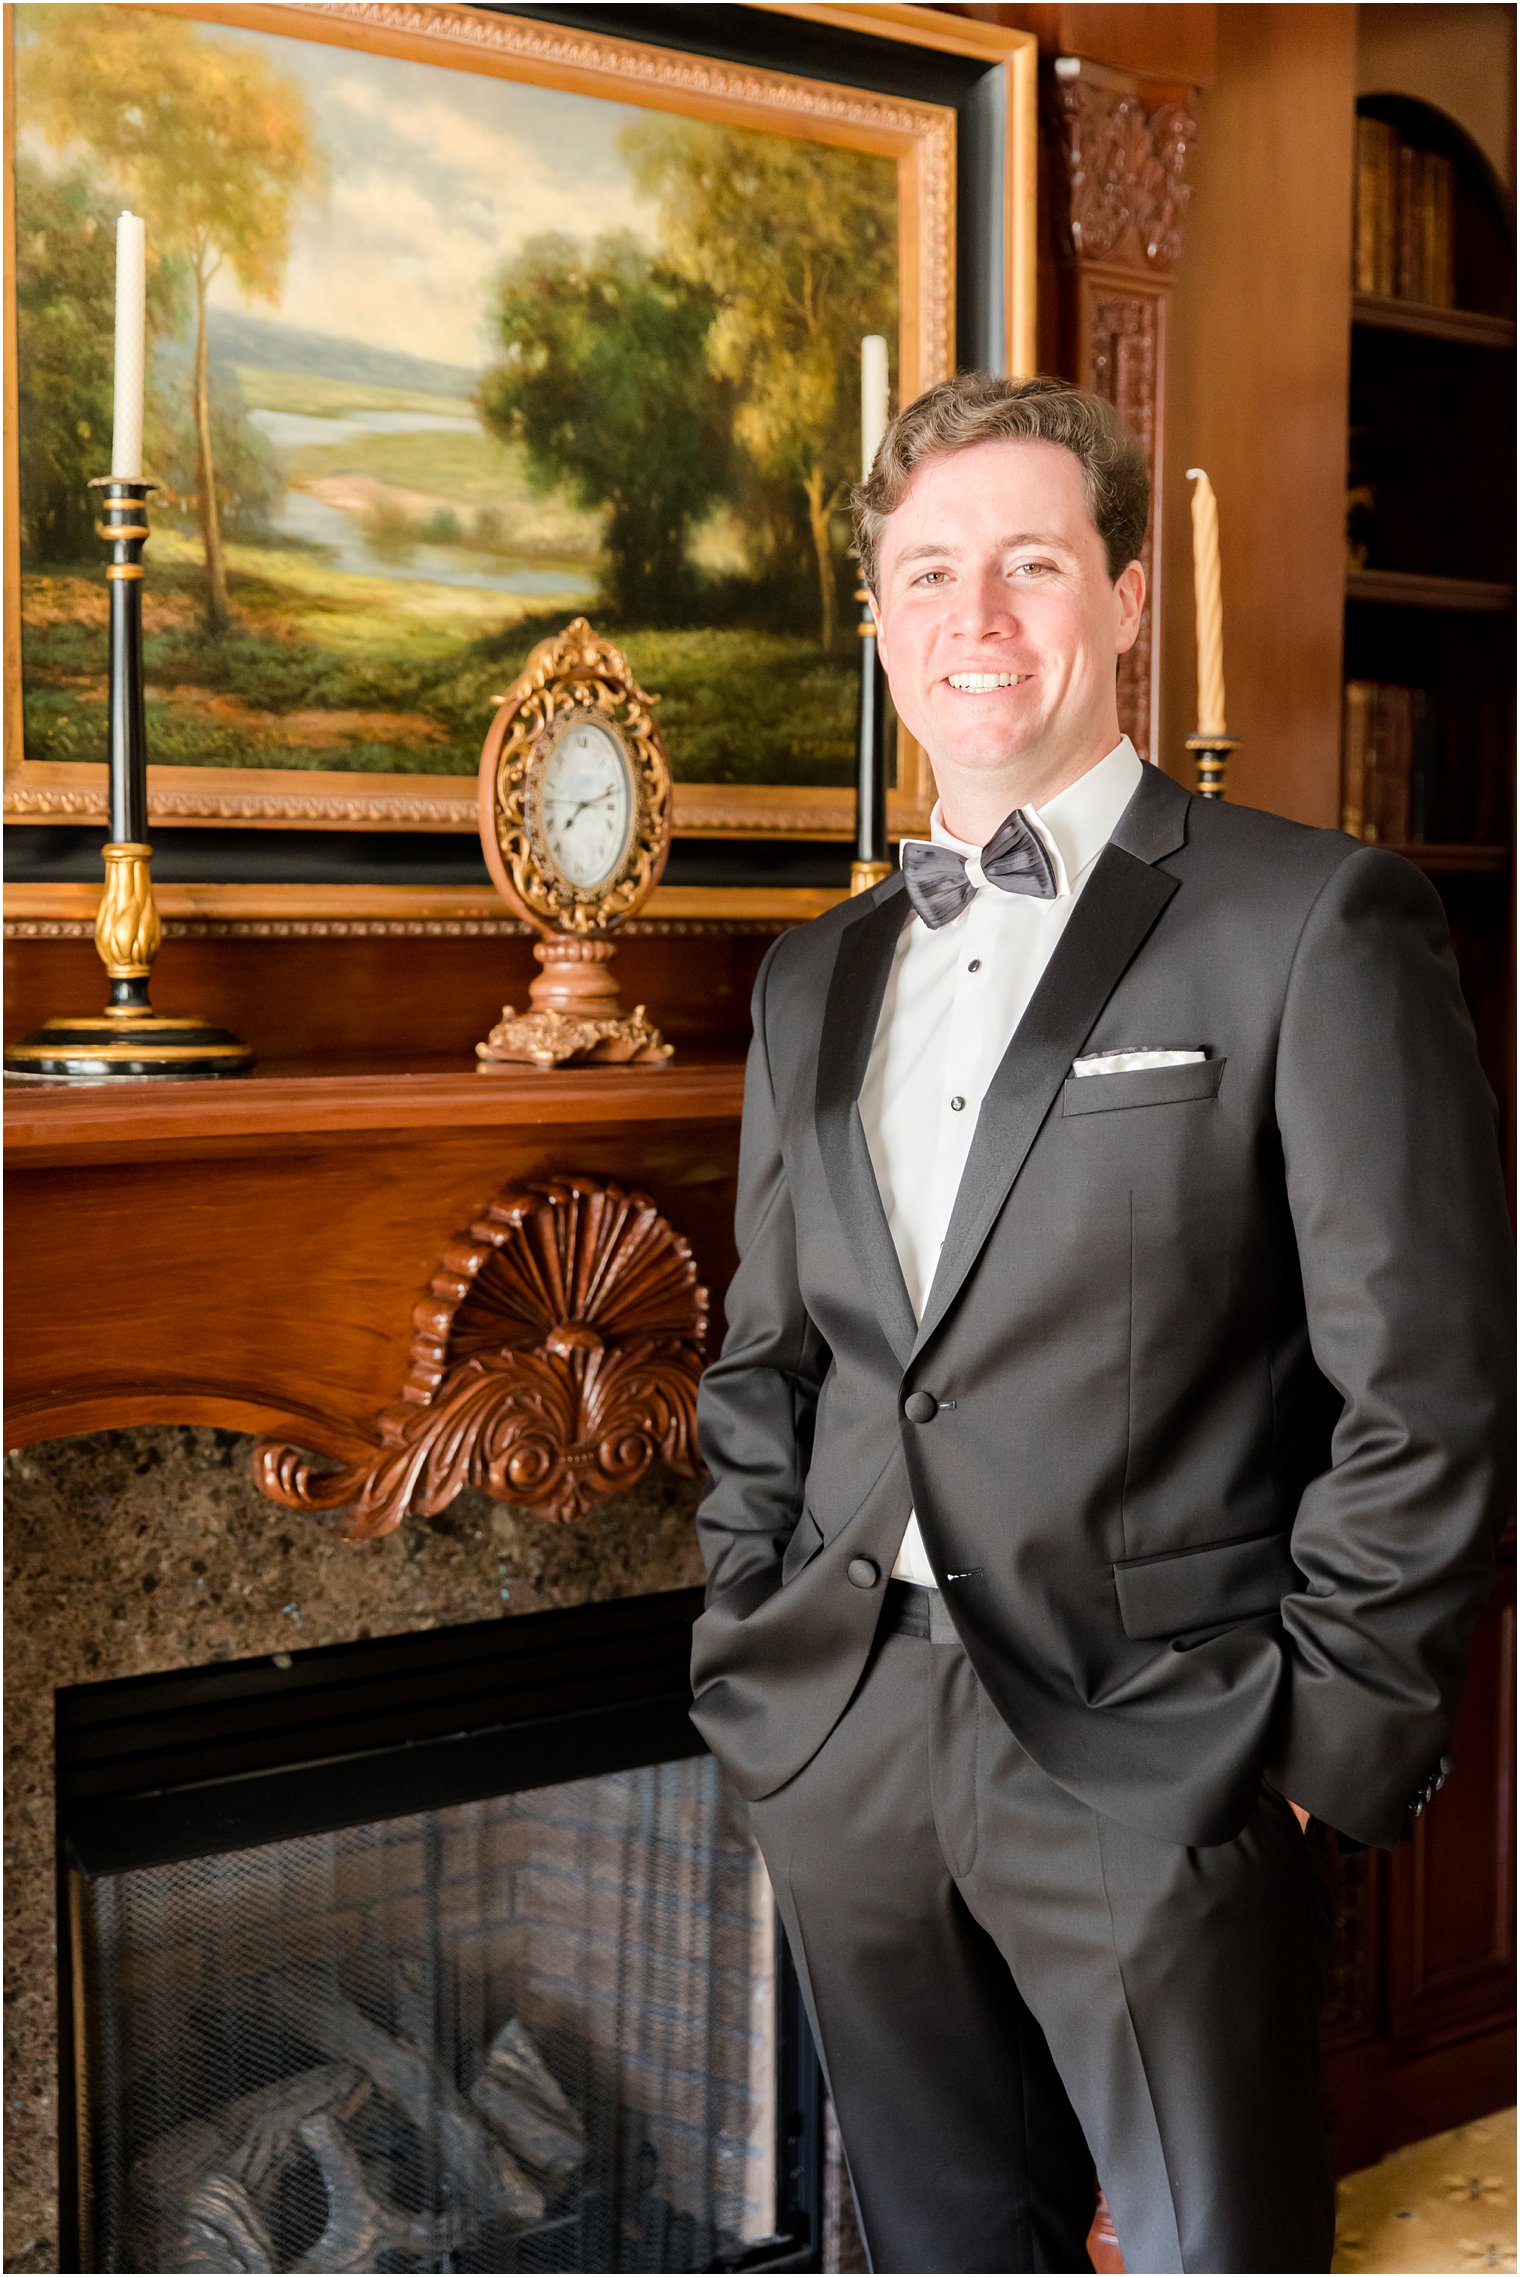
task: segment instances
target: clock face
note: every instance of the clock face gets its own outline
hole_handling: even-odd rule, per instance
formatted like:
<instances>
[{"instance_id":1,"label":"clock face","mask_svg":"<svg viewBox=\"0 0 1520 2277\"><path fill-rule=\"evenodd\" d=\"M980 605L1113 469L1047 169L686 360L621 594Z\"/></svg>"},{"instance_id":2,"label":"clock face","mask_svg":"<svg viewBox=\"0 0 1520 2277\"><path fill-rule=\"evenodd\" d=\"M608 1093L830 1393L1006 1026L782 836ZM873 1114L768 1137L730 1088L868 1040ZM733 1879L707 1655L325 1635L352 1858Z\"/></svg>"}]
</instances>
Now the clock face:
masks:
<instances>
[{"instance_id":1,"label":"clock face","mask_svg":"<svg viewBox=\"0 0 1520 2277\"><path fill-rule=\"evenodd\" d=\"M626 861L635 821L635 790L630 763L619 738L606 726L584 716L571 718L561 730L543 763L537 792L545 845L563 877L580 892L592 892L613 880Z\"/></svg>"}]
</instances>

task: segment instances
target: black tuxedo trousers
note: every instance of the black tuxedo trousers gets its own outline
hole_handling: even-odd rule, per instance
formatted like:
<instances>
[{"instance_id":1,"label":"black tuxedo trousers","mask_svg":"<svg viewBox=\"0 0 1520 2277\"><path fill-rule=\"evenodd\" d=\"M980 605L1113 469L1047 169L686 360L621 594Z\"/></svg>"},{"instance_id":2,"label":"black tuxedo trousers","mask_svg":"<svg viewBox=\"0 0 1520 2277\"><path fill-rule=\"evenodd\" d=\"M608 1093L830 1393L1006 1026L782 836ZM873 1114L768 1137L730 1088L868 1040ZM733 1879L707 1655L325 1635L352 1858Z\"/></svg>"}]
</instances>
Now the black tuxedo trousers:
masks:
<instances>
[{"instance_id":1,"label":"black tuxedo trousers","mask_svg":"<svg viewBox=\"0 0 1520 2277\"><path fill-rule=\"evenodd\" d=\"M829 2079L872 2269L893 2272L1085 2271L1097 2167L1131 2276L1157 2271L1328 2271L1334 2236L1334 2191L1317 2099L1317 2008L1331 1925L1324 1838L1305 1837L1285 1800L1264 1783L1243 1826L1227 1843L1195 1848L1140 1834L1093 1810L1039 1771L995 1710L947 1619L934 1639L885 1634L874 1649L855 1699L806 1769L751 1809Z\"/></svg>"},{"instance_id":2,"label":"black tuxedo trousers","mask_svg":"<svg viewBox=\"0 0 1520 2277\"><path fill-rule=\"evenodd\" d=\"M930 1795L974 1778L948 1736L1008 1734L1011 1794L1087 1816L992 1844L988 1858L1051 1841L1066 1857L1126 1862L1135 1890L1105 1879L1115 1938L1134 1937L1124 2002L1139 2053L1213 1939L1238 1956L1235 1915L1277 1873L1284 1921L1304 1895L1285 1796L1362 1843L1393 1844L1432 1791L1511 1492L1511 1249L1494 1124L1436 893L1411 864L1381 849L1191 795L1149 767L1081 893L984 1100L932 1288L915 1319L878 1192L857 1101L907 904L900 876L777 940L756 981L725 1342L702 1382L697 1420L711 1483L697 1517L710 1583L693 1644L694 1719L756 1818L781 1896L806 1954L809 1911L785 1890L837 1891L838 1949L809 1959L825 2053L843 2029L826 1977L860 1987L877 1920L851 1910L874 1835L865 1774L828 1779L869 1736L859 1711L902 1644L881 1638L886 1580L913 1507L978 1711L934 1727ZM1031 2017L1082 2124L1104 2127L1089 2084L1118 2028L1111 1998L1083 2055L1059 1985L1070 1956L1015 1926L1028 1891L1008 1865L994 1909L942 1852L908 1870L910 1918L925 1874L946 1873ZM1189 2149L1178 2191L1258 2199L1238 2113L1211 2132L1165 2113L1156 2087L1151 2127ZM895 2090L891 2115L845 2132L856 2163L921 2165ZM1203 1051L1186 1065L1073 1078L1077 1055L1165 1048ZM1235 2027L1224 2000L1211 2027L1189 2008L1202 2101ZM1200 1904L1143 1902L1165 1852ZM918 2035L882 2025L876 2053L914 2075ZM1301 2156L1288 2115L1304 2083L1275 2097L1282 2161ZM1154 2267L1193 2267L1189 2213L1177 2215L1181 2254ZM1246 2005L1274 1999L1274 1961Z\"/></svg>"}]
</instances>

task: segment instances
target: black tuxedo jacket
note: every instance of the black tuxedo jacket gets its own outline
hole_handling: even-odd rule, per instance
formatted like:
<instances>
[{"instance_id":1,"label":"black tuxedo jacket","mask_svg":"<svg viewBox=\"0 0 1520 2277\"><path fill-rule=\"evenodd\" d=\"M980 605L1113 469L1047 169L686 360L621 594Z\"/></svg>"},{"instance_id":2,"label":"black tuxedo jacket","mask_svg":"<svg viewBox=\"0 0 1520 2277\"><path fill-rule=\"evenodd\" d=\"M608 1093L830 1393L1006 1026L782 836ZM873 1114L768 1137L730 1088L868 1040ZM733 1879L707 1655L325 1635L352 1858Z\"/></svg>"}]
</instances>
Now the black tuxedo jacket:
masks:
<instances>
[{"instance_id":1,"label":"black tuxedo jacket","mask_svg":"<svg viewBox=\"0 0 1520 2277\"><path fill-rule=\"evenodd\" d=\"M755 986L726 1342L701 1383L698 1430L711 1481L697 1520L710 1580L692 1657L696 1724L742 1792L763 1797L802 1768L844 1710L863 1668L910 1505L966 1652L1006 1723L1049 1776L1108 1815L1178 1843L1226 1840L1245 1820L1263 1778L1352 1837L1386 1845L1405 1832L1447 1742L1506 1504L1512 1385L1509 1240L1494 1121L1436 892L1402 857L1261 813L1203 801L1149 767L1086 885L985 1099L926 1309L914 1320L856 1108L898 933L912 919L900 875L774 943ZM1079 1053L1202 1046L1203 1063L1071 1079Z\"/></svg>"}]
</instances>

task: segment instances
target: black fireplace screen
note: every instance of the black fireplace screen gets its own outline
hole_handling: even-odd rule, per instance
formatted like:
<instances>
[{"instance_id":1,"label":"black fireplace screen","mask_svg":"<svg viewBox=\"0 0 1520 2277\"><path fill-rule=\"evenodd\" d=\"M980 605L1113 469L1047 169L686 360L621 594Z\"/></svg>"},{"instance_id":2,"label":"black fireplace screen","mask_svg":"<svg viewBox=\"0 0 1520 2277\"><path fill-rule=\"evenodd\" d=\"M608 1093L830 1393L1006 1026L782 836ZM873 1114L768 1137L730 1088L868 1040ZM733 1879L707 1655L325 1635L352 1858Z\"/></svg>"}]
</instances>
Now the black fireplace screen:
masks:
<instances>
[{"instance_id":1,"label":"black fireplace screen","mask_svg":"<svg viewBox=\"0 0 1520 2277\"><path fill-rule=\"evenodd\" d=\"M79 2040L86 2267L109 2271L689 2271L744 2265L777 2227L777 2069L773 1905L740 1809L705 1756L636 1768L176 1862L71 1878Z\"/></svg>"}]
</instances>

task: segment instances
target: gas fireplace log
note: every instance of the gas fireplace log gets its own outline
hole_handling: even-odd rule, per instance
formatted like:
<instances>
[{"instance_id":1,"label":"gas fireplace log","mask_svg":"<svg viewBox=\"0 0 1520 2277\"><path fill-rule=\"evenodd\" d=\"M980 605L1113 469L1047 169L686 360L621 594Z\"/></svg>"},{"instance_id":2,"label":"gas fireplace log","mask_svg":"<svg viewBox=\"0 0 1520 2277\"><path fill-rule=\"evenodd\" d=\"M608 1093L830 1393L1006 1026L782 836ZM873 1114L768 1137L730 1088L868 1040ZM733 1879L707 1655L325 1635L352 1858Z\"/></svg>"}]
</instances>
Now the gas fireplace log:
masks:
<instances>
[{"instance_id":1,"label":"gas fireplace log","mask_svg":"<svg viewBox=\"0 0 1520 2277\"><path fill-rule=\"evenodd\" d=\"M305 2256L290 2266L294 2272L368 2272L378 2268L380 2253L432 2261L448 2243L448 2224L420 2215L409 2215L372 2190L355 2151L332 2117L325 2114L303 2122L298 2133L321 2169L328 2205L328 2220L322 2236Z\"/></svg>"},{"instance_id":2,"label":"gas fireplace log","mask_svg":"<svg viewBox=\"0 0 1520 2277\"><path fill-rule=\"evenodd\" d=\"M162 2266L168 2271L213 2277L230 2272L268 2273L277 2269L273 2249L256 2206L242 2184L224 2173L205 2176L187 2203L169 2257L160 2262L158 2256L140 2266Z\"/></svg>"},{"instance_id":3,"label":"gas fireplace log","mask_svg":"<svg viewBox=\"0 0 1520 2277\"><path fill-rule=\"evenodd\" d=\"M211 2116L187 2121L153 2142L133 2163L130 2180L136 2265L166 2272L261 2272L275 2269L273 2250L257 2200L271 2188L303 2125L312 2119L353 2114L371 2092L369 2082L348 2062L318 2065L227 2102Z\"/></svg>"},{"instance_id":4,"label":"gas fireplace log","mask_svg":"<svg viewBox=\"0 0 1520 2277\"><path fill-rule=\"evenodd\" d=\"M465 2101L448 2072L431 2053L415 2047L374 2025L352 2001L336 1991L316 1972L270 1973L259 1981L270 2009L291 2031L332 2058L356 2065L434 2144L461 2202L459 2209L482 2219L496 2217L523 2226L543 2218L544 2195Z\"/></svg>"},{"instance_id":5,"label":"gas fireplace log","mask_svg":"<svg viewBox=\"0 0 1520 2277\"><path fill-rule=\"evenodd\" d=\"M584 2162L586 2150L582 2125L521 2021L514 2017L494 2036L483 2068L469 2089L469 2099L492 2130L551 2191L568 2179Z\"/></svg>"}]
</instances>

